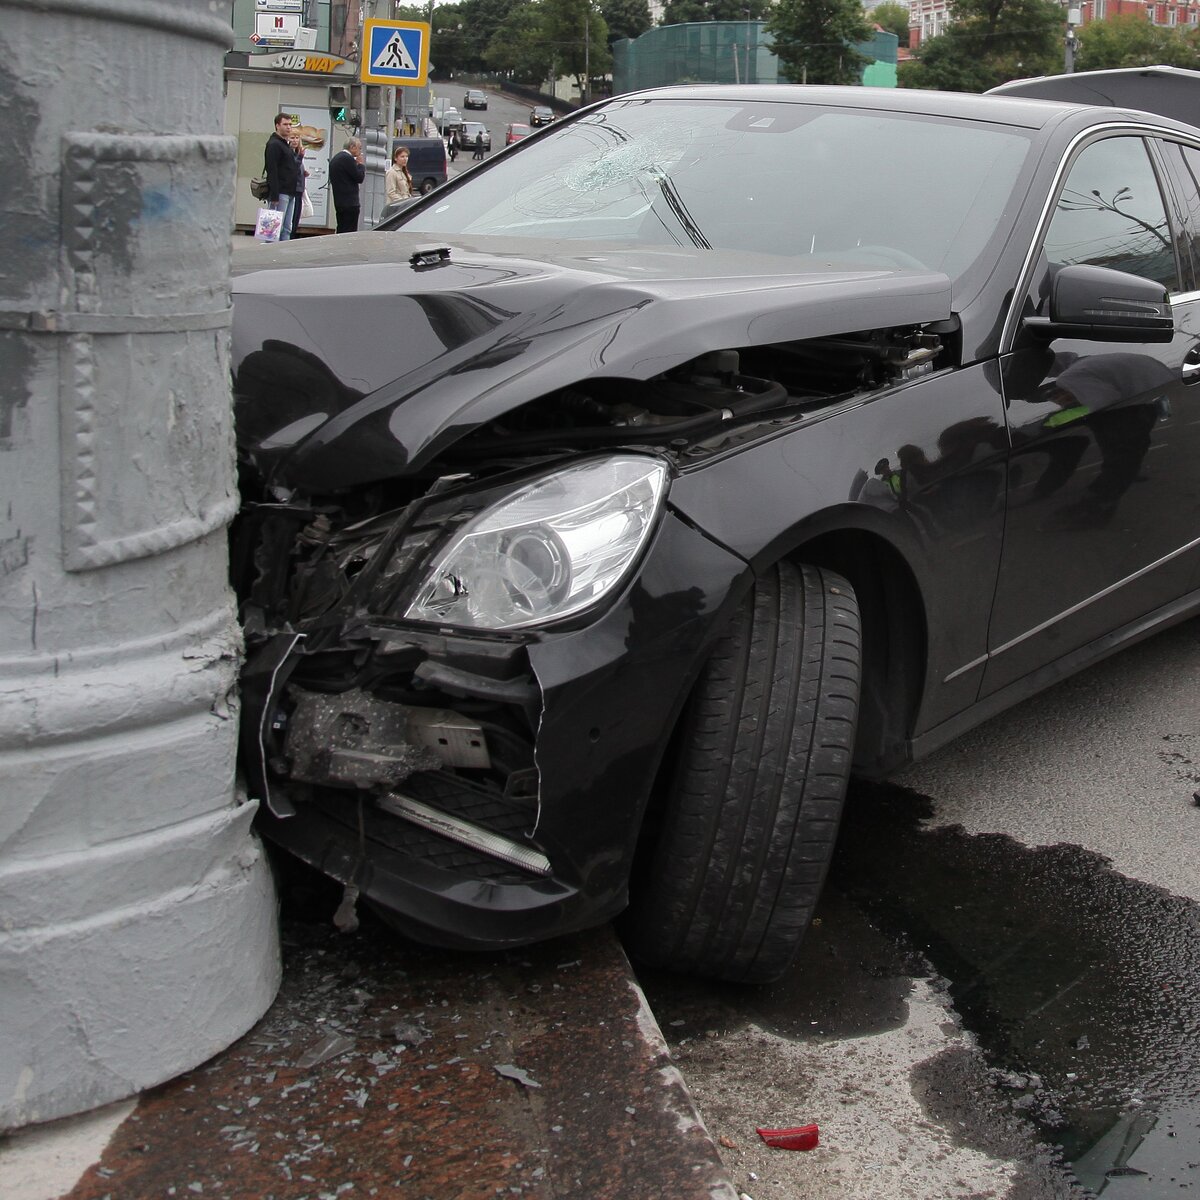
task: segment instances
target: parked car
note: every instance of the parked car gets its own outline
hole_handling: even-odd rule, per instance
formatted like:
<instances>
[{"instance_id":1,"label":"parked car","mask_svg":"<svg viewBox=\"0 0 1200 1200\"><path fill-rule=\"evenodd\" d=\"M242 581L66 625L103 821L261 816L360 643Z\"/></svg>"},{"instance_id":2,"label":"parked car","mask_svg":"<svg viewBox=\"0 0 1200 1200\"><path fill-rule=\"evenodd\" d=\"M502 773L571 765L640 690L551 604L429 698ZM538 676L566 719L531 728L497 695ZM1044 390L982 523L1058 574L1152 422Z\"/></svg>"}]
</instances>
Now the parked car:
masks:
<instances>
[{"instance_id":1,"label":"parked car","mask_svg":"<svg viewBox=\"0 0 1200 1200\"><path fill-rule=\"evenodd\" d=\"M505 144L509 145L530 135L533 131L531 126L521 123L511 123L506 126L505 139Z\"/></svg>"},{"instance_id":2,"label":"parked car","mask_svg":"<svg viewBox=\"0 0 1200 1200\"><path fill-rule=\"evenodd\" d=\"M576 115L410 206L384 232L238 252L232 347L243 500L232 556L249 656L243 675L242 766L266 836L347 886L412 936L455 947L496 948L555 936L621 915L630 953L651 964L735 980L772 980L789 965L822 888L850 772L878 778L1073 671L1200 610L1200 128L1145 113L1004 97L878 88L681 86L623 95Z\"/></svg>"},{"instance_id":3,"label":"parked car","mask_svg":"<svg viewBox=\"0 0 1200 1200\"><path fill-rule=\"evenodd\" d=\"M479 110L487 110L488 106L488 98L486 92L478 89L469 89L464 93L463 106L464 110L478 109Z\"/></svg>"},{"instance_id":4,"label":"parked car","mask_svg":"<svg viewBox=\"0 0 1200 1200\"><path fill-rule=\"evenodd\" d=\"M482 135L483 141L483 147L485 151L491 151L491 135L486 125L480 122L466 121L461 136L461 148L467 151L474 150L476 135Z\"/></svg>"},{"instance_id":5,"label":"parked car","mask_svg":"<svg viewBox=\"0 0 1200 1200\"><path fill-rule=\"evenodd\" d=\"M553 110L547 106L536 106L530 109L529 118L529 126L536 126L548 124L553 122L555 115Z\"/></svg>"},{"instance_id":6,"label":"parked car","mask_svg":"<svg viewBox=\"0 0 1200 1200\"><path fill-rule=\"evenodd\" d=\"M453 107L447 107L435 119L440 133L444 137L448 137L456 130L462 131L464 124L464 120L459 110Z\"/></svg>"}]
</instances>

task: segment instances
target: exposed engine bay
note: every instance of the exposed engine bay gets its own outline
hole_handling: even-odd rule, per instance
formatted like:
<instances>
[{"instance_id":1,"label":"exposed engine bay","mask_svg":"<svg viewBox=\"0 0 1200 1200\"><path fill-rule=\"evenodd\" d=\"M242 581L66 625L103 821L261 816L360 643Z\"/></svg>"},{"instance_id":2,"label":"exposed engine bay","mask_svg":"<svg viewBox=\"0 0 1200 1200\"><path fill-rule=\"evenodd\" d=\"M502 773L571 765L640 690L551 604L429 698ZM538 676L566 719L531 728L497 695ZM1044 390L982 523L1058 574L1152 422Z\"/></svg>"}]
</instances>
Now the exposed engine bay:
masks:
<instances>
[{"instance_id":1,"label":"exposed engine bay","mask_svg":"<svg viewBox=\"0 0 1200 1200\"><path fill-rule=\"evenodd\" d=\"M542 692L525 650L534 633L528 620L510 629L465 629L408 619L414 588L449 532L534 469L604 447L648 447L685 469L688 463L935 369L944 346L936 331L908 328L708 354L651 381L592 379L563 388L477 428L447 449L418 476L401 476L327 497L275 486L251 451L241 462L245 504L234 533L234 569L249 650L267 647L246 677L247 702L262 709L242 739L250 786L282 820L306 804L317 805L355 827L371 821L374 837L393 837L412 854L415 836L434 861L450 859L482 878L551 874L549 859L535 849L539 815L538 731L542 713ZM530 595L559 569L547 545L529 538L522 562ZM388 835L386 816L403 818L406 833ZM463 584L443 579L452 592Z\"/></svg>"},{"instance_id":2,"label":"exposed engine bay","mask_svg":"<svg viewBox=\"0 0 1200 1200\"><path fill-rule=\"evenodd\" d=\"M840 400L920 377L932 370L943 346L936 332L910 329L877 331L834 339L825 338L741 351L715 351L649 382L597 377L550 394L473 433L449 452L450 463L506 452L525 453L549 446L591 446L670 438L676 451L698 444L711 448L714 434L722 437L729 427L760 433L754 418L764 414L792 420Z\"/></svg>"}]
</instances>

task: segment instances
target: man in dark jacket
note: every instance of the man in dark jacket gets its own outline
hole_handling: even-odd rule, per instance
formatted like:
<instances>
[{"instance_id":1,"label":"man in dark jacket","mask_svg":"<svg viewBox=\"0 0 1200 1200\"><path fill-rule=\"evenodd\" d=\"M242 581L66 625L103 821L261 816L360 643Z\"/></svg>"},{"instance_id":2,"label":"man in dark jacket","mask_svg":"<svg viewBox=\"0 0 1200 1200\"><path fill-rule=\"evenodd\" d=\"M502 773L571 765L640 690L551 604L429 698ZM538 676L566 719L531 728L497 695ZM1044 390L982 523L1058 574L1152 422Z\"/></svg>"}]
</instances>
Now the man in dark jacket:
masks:
<instances>
[{"instance_id":1,"label":"man in dark jacket","mask_svg":"<svg viewBox=\"0 0 1200 1200\"><path fill-rule=\"evenodd\" d=\"M364 155L361 142L357 137L346 140L343 150L333 156L329 165L329 181L336 213L336 233L353 232L358 228L361 201L360 187L365 177Z\"/></svg>"},{"instance_id":2,"label":"man in dark jacket","mask_svg":"<svg viewBox=\"0 0 1200 1200\"><path fill-rule=\"evenodd\" d=\"M274 119L274 132L266 144L264 154L264 170L268 190L267 203L284 214L279 240L290 240L297 194L300 190L300 167L299 162L288 141L293 130L290 115L280 112Z\"/></svg>"}]
</instances>

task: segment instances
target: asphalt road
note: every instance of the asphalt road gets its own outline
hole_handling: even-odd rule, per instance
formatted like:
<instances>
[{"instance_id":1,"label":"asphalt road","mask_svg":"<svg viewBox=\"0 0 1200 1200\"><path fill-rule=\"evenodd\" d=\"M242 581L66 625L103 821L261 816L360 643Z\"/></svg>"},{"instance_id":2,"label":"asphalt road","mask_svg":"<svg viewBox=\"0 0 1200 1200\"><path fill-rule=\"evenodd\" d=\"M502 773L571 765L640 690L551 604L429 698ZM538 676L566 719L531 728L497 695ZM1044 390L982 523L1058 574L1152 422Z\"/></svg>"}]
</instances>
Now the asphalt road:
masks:
<instances>
[{"instance_id":1,"label":"asphalt road","mask_svg":"<svg viewBox=\"0 0 1200 1200\"><path fill-rule=\"evenodd\" d=\"M679 1066L738 1186L755 1200L963 1197L1156 1197L1200 1193L1200 807L1192 797L1200 786L1200 623L1194 620L1098 665L965 736L884 786L853 786L838 851L817 921L789 977L767 989L712 987L660 976L641 980ZM808 1155L768 1150L754 1128L812 1123L820 1125L821 1147Z\"/></svg>"},{"instance_id":2,"label":"asphalt road","mask_svg":"<svg viewBox=\"0 0 1200 1200\"><path fill-rule=\"evenodd\" d=\"M504 148L506 124L517 122L526 123L531 105L527 102L511 97L490 88L484 88L489 100L488 110L462 110L463 93L467 90L467 84L436 84L432 94L437 98L444 98L461 112L466 121L480 121L487 126L492 138L492 155ZM459 154L455 162L451 164L450 175L454 177L470 169L474 164L469 150Z\"/></svg>"}]
</instances>

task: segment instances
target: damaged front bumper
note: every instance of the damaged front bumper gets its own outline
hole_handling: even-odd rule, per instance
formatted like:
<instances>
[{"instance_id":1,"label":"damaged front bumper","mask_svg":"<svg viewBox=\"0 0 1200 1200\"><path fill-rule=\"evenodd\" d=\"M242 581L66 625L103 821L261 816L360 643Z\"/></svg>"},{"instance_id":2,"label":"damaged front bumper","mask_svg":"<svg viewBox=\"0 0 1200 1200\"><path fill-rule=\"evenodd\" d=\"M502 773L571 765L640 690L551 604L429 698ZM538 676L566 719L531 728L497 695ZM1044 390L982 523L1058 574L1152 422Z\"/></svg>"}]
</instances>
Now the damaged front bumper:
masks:
<instances>
[{"instance_id":1,"label":"damaged front bumper","mask_svg":"<svg viewBox=\"0 0 1200 1200\"><path fill-rule=\"evenodd\" d=\"M568 626L494 633L441 630L358 612L341 615L333 638L327 620L319 639L291 631L263 635L243 674L242 762L252 794L261 799L261 829L268 838L325 874L354 888L405 932L420 940L460 948L497 948L531 942L601 923L623 909L643 816L679 710L745 575L747 565L666 509L635 575L606 608Z\"/></svg>"}]
</instances>

